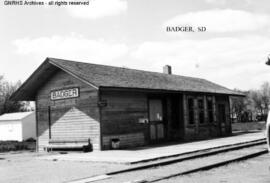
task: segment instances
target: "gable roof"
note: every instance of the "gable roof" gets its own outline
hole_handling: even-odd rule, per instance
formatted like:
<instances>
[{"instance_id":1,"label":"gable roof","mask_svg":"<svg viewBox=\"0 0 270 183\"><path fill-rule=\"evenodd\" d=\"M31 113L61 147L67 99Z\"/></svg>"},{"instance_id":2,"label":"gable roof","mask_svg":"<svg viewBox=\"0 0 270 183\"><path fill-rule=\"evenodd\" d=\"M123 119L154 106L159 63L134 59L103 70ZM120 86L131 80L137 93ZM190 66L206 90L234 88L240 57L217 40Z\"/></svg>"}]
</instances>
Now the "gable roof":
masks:
<instances>
[{"instance_id":1,"label":"gable roof","mask_svg":"<svg viewBox=\"0 0 270 183\"><path fill-rule=\"evenodd\" d=\"M10 121L17 120L21 120L32 114L34 114L34 112L32 111L30 112L22 112L10 113L6 113L2 115L0 115L0 121Z\"/></svg>"},{"instance_id":2,"label":"gable roof","mask_svg":"<svg viewBox=\"0 0 270 183\"><path fill-rule=\"evenodd\" d=\"M13 95L11 99L18 100L26 100L33 99L36 91L53 73L60 69L65 71L84 82L98 89L109 87L109 88L132 89L159 90L179 92L189 91L190 92L197 92L221 94L241 96L245 96L243 94L206 80L198 78L175 75L131 69L125 68L101 65L88 63L71 61L53 58L47 58L43 63L30 77Z\"/></svg>"}]
</instances>

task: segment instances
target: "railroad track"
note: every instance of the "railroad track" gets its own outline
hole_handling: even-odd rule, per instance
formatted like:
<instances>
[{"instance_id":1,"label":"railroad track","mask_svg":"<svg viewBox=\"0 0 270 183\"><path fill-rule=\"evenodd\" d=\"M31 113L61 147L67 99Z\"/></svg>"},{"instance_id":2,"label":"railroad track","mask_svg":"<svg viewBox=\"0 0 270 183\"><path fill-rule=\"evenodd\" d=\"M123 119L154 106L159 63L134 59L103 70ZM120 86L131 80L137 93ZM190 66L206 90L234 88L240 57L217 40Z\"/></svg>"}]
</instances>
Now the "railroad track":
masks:
<instances>
[{"instance_id":1,"label":"railroad track","mask_svg":"<svg viewBox=\"0 0 270 183\"><path fill-rule=\"evenodd\" d=\"M267 153L268 151L265 145L266 143L266 139L262 139L253 141L248 142L230 145L214 148L188 153L164 157L153 159L151 161L139 163L138 165L131 168L124 169L117 171L109 172L106 174L93 177L86 178L74 180L68 183L80 183L93 182L97 181L106 183L115 182L130 182L128 183L156 182L175 177L188 174L193 173L200 171L207 170L228 164L233 162L245 160L251 158Z\"/></svg>"}]
</instances>

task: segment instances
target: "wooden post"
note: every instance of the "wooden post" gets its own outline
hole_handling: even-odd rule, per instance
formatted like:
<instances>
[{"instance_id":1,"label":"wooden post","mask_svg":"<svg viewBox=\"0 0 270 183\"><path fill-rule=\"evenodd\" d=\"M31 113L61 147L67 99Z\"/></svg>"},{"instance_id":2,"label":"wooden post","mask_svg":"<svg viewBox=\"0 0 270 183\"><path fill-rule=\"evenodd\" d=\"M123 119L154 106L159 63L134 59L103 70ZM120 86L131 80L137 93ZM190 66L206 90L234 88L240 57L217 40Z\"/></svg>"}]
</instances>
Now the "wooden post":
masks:
<instances>
[{"instance_id":1,"label":"wooden post","mask_svg":"<svg viewBox=\"0 0 270 183\"><path fill-rule=\"evenodd\" d=\"M37 102L35 102L35 106L36 108L35 113L36 127L36 152L40 151L39 150L39 145L38 140L39 142L39 137L38 122L38 115L39 111L38 113L39 110L38 109Z\"/></svg>"},{"instance_id":2,"label":"wooden post","mask_svg":"<svg viewBox=\"0 0 270 183\"><path fill-rule=\"evenodd\" d=\"M196 134L199 134L199 112L198 101L198 97L194 97L194 117L195 131Z\"/></svg>"},{"instance_id":3,"label":"wooden post","mask_svg":"<svg viewBox=\"0 0 270 183\"><path fill-rule=\"evenodd\" d=\"M209 120L208 113L207 102L207 98L205 94L203 97L204 109L204 123L209 123L209 121L208 118Z\"/></svg>"},{"instance_id":4,"label":"wooden post","mask_svg":"<svg viewBox=\"0 0 270 183\"><path fill-rule=\"evenodd\" d=\"M187 99L186 94L183 94L183 103L182 101L183 107L183 113L184 117L183 118L184 122L183 120L184 124L184 129L187 127L188 123L188 119L187 115L188 117L187 104Z\"/></svg>"},{"instance_id":5,"label":"wooden post","mask_svg":"<svg viewBox=\"0 0 270 183\"><path fill-rule=\"evenodd\" d=\"M213 113L214 123L217 123L217 115L216 102L216 98L217 97L213 96Z\"/></svg>"}]
</instances>

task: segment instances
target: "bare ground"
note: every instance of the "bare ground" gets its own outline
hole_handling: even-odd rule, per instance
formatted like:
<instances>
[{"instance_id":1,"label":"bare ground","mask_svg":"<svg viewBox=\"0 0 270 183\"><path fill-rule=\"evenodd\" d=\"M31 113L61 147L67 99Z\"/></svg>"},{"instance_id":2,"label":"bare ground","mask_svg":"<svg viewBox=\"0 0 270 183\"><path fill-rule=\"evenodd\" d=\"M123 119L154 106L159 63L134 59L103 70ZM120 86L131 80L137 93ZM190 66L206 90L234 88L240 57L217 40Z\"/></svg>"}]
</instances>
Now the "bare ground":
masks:
<instances>
[{"instance_id":1,"label":"bare ground","mask_svg":"<svg viewBox=\"0 0 270 183\"><path fill-rule=\"evenodd\" d=\"M11 183L58 183L91 176L98 175L114 170L127 167L129 165L115 164L111 164L87 162L63 161L50 161L38 159L37 156L42 156L45 154L39 154L27 152L23 152L16 154L9 153L5 154L0 154L0 182ZM192 174L187 176L182 176L162 181L159 182L163 183L172 183L176 182L193 183L241 183L243 182L248 183L270 183L270 153L262 156L237 163L232 164L211 170ZM149 176L149 172L151 176L151 171L147 171Z\"/></svg>"},{"instance_id":2,"label":"bare ground","mask_svg":"<svg viewBox=\"0 0 270 183\"><path fill-rule=\"evenodd\" d=\"M110 171L119 169L124 168L129 165L99 163L87 162L63 161L54 161L42 160L37 158L38 156L42 156L45 154L39 154L28 152L20 152L22 153L10 154L12 153L0 154L0 182L9 183L58 183L91 176L102 174Z\"/></svg>"}]
</instances>

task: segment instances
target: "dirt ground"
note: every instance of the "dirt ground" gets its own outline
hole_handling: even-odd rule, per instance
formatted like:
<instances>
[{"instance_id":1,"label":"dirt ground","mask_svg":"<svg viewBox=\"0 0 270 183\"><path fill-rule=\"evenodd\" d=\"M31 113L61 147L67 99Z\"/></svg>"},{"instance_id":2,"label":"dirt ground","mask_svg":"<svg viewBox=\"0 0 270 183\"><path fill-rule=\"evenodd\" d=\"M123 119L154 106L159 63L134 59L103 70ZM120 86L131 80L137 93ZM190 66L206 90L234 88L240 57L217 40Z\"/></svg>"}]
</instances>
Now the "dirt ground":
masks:
<instances>
[{"instance_id":1,"label":"dirt ground","mask_svg":"<svg viewBox=\"0 0 270 183\"><path fill-rule=\"evenodd\" d=\"M76 179L98 175L114 170L121 169L129 166L130 165L117 164L113 164L86 162L60 161L49 161L36 158L39 156L44 156L44 154L39 154L27 152L14 154L0 154L0 182L7 183L60 183ZM270 153L265 155L261 156L238 163L235 163L215 169L192 174L187 176L183 176L162 181L159 182L163 183L173 183L177 182L192 183L242 183L242 182L249 183L270 183ZM113 181L112 179L110 180L104 180L99 182ZM147 171L149 173L152 177L151 171Z\"/></svg>"},{"instance_id":2,"label":"dirt ground","mask_svg":"<svg viewBox=\"0 0 270 183\"><path fill-rule=\"evenodd\" d=\"M119 169L124 168L129 165L111 164L87 162L61 161L53 161L43 160L36 158L39 156L44 156L44 154L40 154L28 152L23 152L14 154L10 153L0 153L0 182L7 183L58 183L91 176L102 174L106 172Z\"/></svg>"},{"instance_id":3,"label":"dirt ground","mask_svg":"<svg viewBox=\"0 0 270 183\"><path fill-rule=\"evenodd\" d=\"M188 175L170 179L163 181L159 181L159 183L186 183L270 183L270 154L266 154L255 158L240 162L231 164L227 166L225 166L207 171L203 171L199 173L196 173Z\"/></svg>"},{"instance_id":4,"label":"dirt ground","mask_svg":"<svg viewBox=\"0 0 270 183\"><path fill-rule=\"evenodd\" d=\"M48 156L48 153L38 154L34 152L19 152L17 153L0 153L0 183L61 183L73 180L94 176L121 169L131 167L131 165L86 162L72 161L57 161L40 159L43 156ZM211 182L216 183L236 183L240 182L251 183L270 183L270 153L262 156L252 159L211 170L192 174L187 176L183 176L163 181L161 183L172 183L176 182L193 183L206 183ZM179 171L179 170L188 168L188 166L193 166L194 162L187 163L187 168L182 163L178 165L176 164L167 168L167 172ZM125 174L123 180L127 177L131 180L135 180L139 175L132 177ZM151 171L148 170L144 172L147 178L149 175L153 176ZM219 155L219 158L214 159L211 161L219 160L226 156ZM99 182L110 182L115 180L112 177L111 179ZM159 175L163 174L165 170L161 169ZM201 162L199 160L195 160L197 165Z\"/></svg>"}]
</instances>

